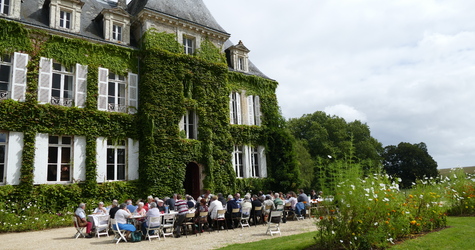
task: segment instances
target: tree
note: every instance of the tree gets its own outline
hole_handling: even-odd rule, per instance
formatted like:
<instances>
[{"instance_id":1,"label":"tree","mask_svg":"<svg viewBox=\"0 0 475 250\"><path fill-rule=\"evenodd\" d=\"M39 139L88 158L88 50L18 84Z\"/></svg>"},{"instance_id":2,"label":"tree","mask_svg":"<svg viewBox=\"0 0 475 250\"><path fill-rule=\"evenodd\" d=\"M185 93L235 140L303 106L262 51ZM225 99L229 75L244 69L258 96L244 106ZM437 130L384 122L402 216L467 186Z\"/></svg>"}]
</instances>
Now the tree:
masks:
<instances>
[{"instance_id":1,"label":"tree","mask_svg":"<svg viewBox=\"0 0 475 250\"><path fill-rule=\"evenodd\" d=\"M437 165L436 161L429 155L426 144L423 142L416 144L412 144L405 142L400 142L397 146L393 145L385 146L383 154L383 166L386 173L394 177L398 177L402 179L401 184L403 188L410 188L412 184L418 179L422 179L424 177L438 177Z\"/></svg>"}]
</instances>

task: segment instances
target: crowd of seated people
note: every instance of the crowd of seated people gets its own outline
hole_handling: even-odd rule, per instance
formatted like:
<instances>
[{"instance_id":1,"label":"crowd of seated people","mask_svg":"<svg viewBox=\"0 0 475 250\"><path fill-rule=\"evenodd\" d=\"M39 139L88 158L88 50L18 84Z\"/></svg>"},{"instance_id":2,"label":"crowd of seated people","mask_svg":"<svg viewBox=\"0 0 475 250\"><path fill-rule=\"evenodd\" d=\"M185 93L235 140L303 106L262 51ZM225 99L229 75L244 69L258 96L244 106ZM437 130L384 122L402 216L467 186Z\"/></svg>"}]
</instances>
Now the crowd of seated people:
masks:
<instances>
[{"instance_id":1,"label":"crowd of seated people","mask_svg":"<svg viewBox=\"0 0 475 250\"><path fill-rule=\"evenodd\" d=\"M226 197L221 193L214 195L208 191L204 194L199 196L196 200L190 195L183 196L179 194L173 194L172 198L166 197L162 200L157 197L148 196L145 204L142 199L138 199L135 206L130 198L120 205L117 200L113 200L110 206L105 207L103 202L99 202L92 214L97 216L104 215L109 215L111 219L116 219L119 229L125 230L128 237L131 232L139 230L145 235L149 226L154 227L160 226L160 222L148 226L148 218L152 217L156 217L166 213L172 213L176 214L174 229L174 237L181 237L182 230L186 230L182 226L186 216L190 212L195 214L194 219L196 226L192 228L192 233L198 233L197 229L203 230L210 230L223 229L223 225L214 227L211 222L217 219L219 210L225 210L225 225L229 228L233 228L237 227L240 221L235 219L241 217L243 207L247 212L250 208L250 214L244 214L250 218L252 224L266 223L272 210L279 210L284 211L282 218L282 222L286 222L287 217L295 214L298 217L304 216L306 209L310 202L309 197L314 200L322 198L323 193L321 191L317 194L313 189L311 195L307 196L301 188L298 196L292 191L285 194L282 193L272 192L265 194L261 191L255 195L245 194L242 200L240 193L231 194ZM85 204L81 203L74 213L80 227L86 227L87 239L92 236L93 225L88 220L85 210ZM208 212L208 216L204 218L199 214L202 212ZM130 218L134 218L134 224L130 224ZM203 229L200 226L205 225Z\"/></svg>"}]
</instances>

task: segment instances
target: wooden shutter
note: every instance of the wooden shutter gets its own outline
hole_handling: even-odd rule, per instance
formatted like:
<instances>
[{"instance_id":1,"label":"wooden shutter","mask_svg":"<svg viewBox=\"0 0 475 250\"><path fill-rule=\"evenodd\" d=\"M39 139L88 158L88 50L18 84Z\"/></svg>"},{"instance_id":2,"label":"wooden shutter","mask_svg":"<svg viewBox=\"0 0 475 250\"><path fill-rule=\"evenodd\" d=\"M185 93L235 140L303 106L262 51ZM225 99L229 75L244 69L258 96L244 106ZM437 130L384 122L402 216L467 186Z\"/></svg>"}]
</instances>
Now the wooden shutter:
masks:
<instances>
[{"instance_id":1,"label":"wooden shutter","mask_svg":"<svg viewBox=\"0 0 475 250\"><path fill-rule=\"evenodd\" d=\"M87 73L88 71L87 66L76 64L76 76L75 74L76 81L75 88L76 86L75 95L75 106L82 108L85 106L87 89Z\"/></svg>"},{"instance_id":2,"label":"wooden shutter","mask_svg":"<svg viewBox=\"0 0 475 250\"><path fill-rule=\"evenodd\" d=\"M248 111L248 125L255 125L254 112L254 99L252 95L247 97Z\"/></svg>"},{"instance_id":3,"label":"wooden shutter","mask_svg":"<svg viewBox=\"0 0 475 250\"><path fill-rule=\"evenodd\" d=\"M129 138L127 144L127 152L128 150L127 157L127 170L128 176L127 180L135 180L139 178L139 141L135 140L133 140Z\"/></svg>"},{"instance_id":4,"label":"wooden shutter","mask_svg":"<svg viewBox=\"0 0 475 250\"><path fill-rule=\"evenodd\" d=\"M13 67L12 81L11 88L11 98L15 100L21 101L25 101L25 96L27 84L26 79L27 68L26 67L28 62L28 58L29 58L28 54L19 53L15 52L14 54Z\"/></svg>"},{"instance_id":5,"label":"wooden shutter","mask_svg":"<svg viewBox=\"0 0 475 250\"><path fill-rule=\"evenodd\" d=\"M108 109L108 84L109 70L105 68L99 68L98 77L98 86L99 90L98 103L98 110L105 111L109 110Z\"/></svg>"},{"instance_id":6,"label":"wooden shutter","mask_svg":"<svg viewBox=\"0 0 475 250\"><path fill-rule=\"evenodd\" d=\"M37 133L35 139L35 147L34 168L33 172L34 176L34 184L45 184L47 181L48 159L49 139L49 135L44 133Z\"/></svg>"},{"instance_id":7,"label":"wooden shutter","mask_svg":"<svg viewBox=\"0 0 475 250\"><path fill-rule=\"evenodd\" d=\"M96 179L97 183L102 183L106 182L107 164L107 142L106 138L102 137L98 137L96 140L96 165L97 163L96 169L97 167Z\"/></svg>"},{"instance_id":8,"label":"wooden shutter","mask_svg":"<svg viewBox=\"0 0 475 250\"><path fill-rule=\"evenodd\" d=\"M134 114L137 112L138 104L138 75L133 73L129 73L128 76L128 110L130 114Z\"/></svg>"},{"instance_id":9,"label":"wooden shutter","mask_svg":"<svg viewBox=\"0 0 475 250\"><path fill-rule=\"evenodd\" d=\"M84 136L74 136L73 141L73 157L72 176L73 180L82 181L86 180L86 137Z\"/></svg>"},{"instance_id":10,"label":"wooden shutter","mask_svg":"<svg viewBox=\"0 0 475 250\"><path fill-rule=\"evenodd\" d=\"M237 112L237 119L236 124L237 124L241 125L242 123L241 110L241 98L240 94L236 92L235 95L236 93L236 111L234 112Z\"/></svg>"},{"instance_id":11,"label":"wooden shutter","mask_svg":"<svg viewBox=\"0 0 475 250\"><path fill-rule=\"evenodd\" d=\"M231 94L229 96L229 100L230 116L230 124L234 124L235 123L234 120L234 107L233 96L233 92L231 92Z\"/></svg>"},{"instance_id":12,"label":"wooden shutter","mask_svg":"<svg viewBox=\"0 0 475 250\"><path fill-rule=\"evenodd\" d=\"M265 152L265 148L262 146L258 146L257 150L258 152L259 164L258 162L259 168L259 176L262 178L266 178L267 176L267 165Z\"/></svg>"},{"instance_id":13,"label":"wooden shutter","mask_svg":"<svg viewBox=\"0 0 475 250\"><path fill-rule=\"evenodd\" d=\"M254 105L255 111L254 109L255 121L255 125L260 126L261 124L261 115L260 104L260 100L259 96L255 96L254 99Z\"/></svg>"},{"instance_id":14,"label":"wooden shutter","mask_svg":"<svg viewBox=\"0 0 475 250\"><path fill-rule=\"evenodd\" d=\"M39 76L38 93L38 101L43 104L48 103L50 102L51 98L52 75L52 63L53 63L51 59L41 57L40 60Z\"/></svg>"}]
</instances>

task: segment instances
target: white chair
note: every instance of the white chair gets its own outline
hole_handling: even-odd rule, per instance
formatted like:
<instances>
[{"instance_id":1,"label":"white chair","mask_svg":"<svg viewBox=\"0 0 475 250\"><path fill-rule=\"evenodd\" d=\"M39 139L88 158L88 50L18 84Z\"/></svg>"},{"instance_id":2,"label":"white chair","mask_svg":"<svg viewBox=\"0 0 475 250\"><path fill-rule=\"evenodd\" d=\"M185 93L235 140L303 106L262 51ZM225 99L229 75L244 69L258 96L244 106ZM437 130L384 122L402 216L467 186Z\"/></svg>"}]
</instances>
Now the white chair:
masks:
<instances>
[{"instance_id":1,"label":"white chair","mask_svg":"<svg viewBox=\"0 0 475 250\"><path fill-rule=\"evenodd\" d=\"M100 215L102 216L97 216L97 222L95 226L96 230L96 234L99 239L100 237L100 235L104 235L108 237L109 237L109 220L110 216L108 215Z\"/></svg>"},{"instance_id":2,"label":"white chair","mask_svg":"<svg viewBox=\"0 0 475 250\"><path fill-rule=\"evenodd\" d=\"M169 236L173 237L174 224L175 220L175 214L164 214L163 217L163 221L160 231L164 239L167 237L165 236ZM164 232L167 230L169 230L168 232Z\"/></svg>"},{"instance_id":3,"label":"white chair","mask_svg":"<svg viewBox=\"0 0 475 250\"><path fill-rule=\"evenodd\" d=\"M150 242L151 240L151 238L158 238L159 241L160 239L160 233L162 225L161 224L157 226L152 226L150 225L160 223L161 217L162 216L157 216L155 217L149 217L147 221L147 229L146 238L148 238ZM151 235L150 236L150 231L154 231L155 232Z\"/></svg>"},{"instance_id":4,"label":"white chair","mask_svg":"<svg viewBox=\"0 0 475 250\"><path fill-rule=\"evenodd\" d=\"M281 235L280 228L281 219L283 211L271 211L271 213L268 219L267 226L268 224L266 234L270 233L272 237L274 235L272 234L277 234Z\"/></svg>"},{"instance_id":5,"label":"white chair","mask_svg":"<svg viewBox=\"0 0 475 250\"><path fill-rule=\"evenodd\" d=\"M240 225L243 230L244 225L250 228L249 222L250 216L251 207L246 207L248 208L242 208L242 212L239 225Z\"/></svg>"},{"instance_id":6,"label":"white chair","mask_svg":"<svg viewBox=\"0 0 475 250\"><path fill-rule=\"evenodd\" d=\"M127 242L127 240L125 236L124 237L125 230L120 230L117 223L116 219L111 219L110 222L112 226L112 231L114 232L115 236L113 240L114 242L115 240L117 245L121 240Z\"/></svg>"},{"instance_id":7,"label":"white chair","mask_svg":"<svg viewBox=\"0 0 475 250\"><path fill-rule=\"evenodd\" d=\"M84 228L86 227L80 227L76 216L73 216L72 218L74 226L75 226L76 232L74 236L72 236L76 238L76 240L79 236L83 236L85 239L86 235L84 233Z\"/></svg>"}]
</instances>

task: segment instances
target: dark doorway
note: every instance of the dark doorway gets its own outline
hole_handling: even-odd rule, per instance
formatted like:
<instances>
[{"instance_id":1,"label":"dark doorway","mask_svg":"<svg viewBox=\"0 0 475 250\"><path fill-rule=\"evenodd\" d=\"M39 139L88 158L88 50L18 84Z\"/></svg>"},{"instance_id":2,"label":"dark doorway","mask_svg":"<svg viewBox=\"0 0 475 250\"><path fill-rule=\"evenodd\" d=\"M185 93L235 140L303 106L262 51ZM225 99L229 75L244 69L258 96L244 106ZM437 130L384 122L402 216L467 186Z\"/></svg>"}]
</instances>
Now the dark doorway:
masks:
<instances>
[{"instance_id":1,"label":"dark doorway","mask_svg":"<svg viewBox=\"0 0 475 250\"><path fill-rule=\"evenodd\" d=\"M200 172L200 168L198 164L194 162L191 162L187 164L186 171L185 180L183 184L186 194L190 194L191 195L196 199L201 193L201 183Z\"/></svg>"}]
</instances>

